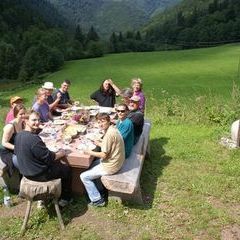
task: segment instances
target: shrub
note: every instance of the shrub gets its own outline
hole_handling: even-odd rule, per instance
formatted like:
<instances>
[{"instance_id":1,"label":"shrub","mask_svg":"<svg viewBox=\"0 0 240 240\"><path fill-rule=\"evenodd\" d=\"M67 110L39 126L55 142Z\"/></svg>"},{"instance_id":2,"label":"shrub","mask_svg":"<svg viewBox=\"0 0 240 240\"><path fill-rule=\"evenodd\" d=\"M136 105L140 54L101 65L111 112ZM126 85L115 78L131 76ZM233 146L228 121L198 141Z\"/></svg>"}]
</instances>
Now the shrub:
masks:
<instances>
[{"instance_id":1,"label":"shrub","mask_svg":"<svg viewBox=\"0 0 240 240\"><path fill-rule=\"evenodd\" d=\"M238 87L233 83L232 97L227 101L216 97L210 96L199 96L191 101L185 102L181 99L176 96L170 96L167 91L163 90L161 92L161 97L159 101L150 96L149 102L152 103L147 107L152 109L148 117L159 123L174 121L193 123L208 124L215 124L223 126L229 126L234 121L239 118L240 114L240 92Z\"/></svg>"}]
</instances>

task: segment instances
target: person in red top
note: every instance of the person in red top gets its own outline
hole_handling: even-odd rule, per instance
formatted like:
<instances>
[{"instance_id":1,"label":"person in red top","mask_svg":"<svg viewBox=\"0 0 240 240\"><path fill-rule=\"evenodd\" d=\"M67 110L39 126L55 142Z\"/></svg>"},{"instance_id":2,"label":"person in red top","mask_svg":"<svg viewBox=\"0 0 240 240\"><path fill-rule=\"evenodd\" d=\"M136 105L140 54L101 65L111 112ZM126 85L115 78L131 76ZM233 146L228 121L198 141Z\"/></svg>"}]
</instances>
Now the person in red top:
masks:
<instances>
[{"instance_id":1,"label":"person in red top","mask_svg":"<svg viewBox=\"0 0 240 240\"><path fill-rule=\"evenodd\" d=\"M10 101L10 105L11 109L10 110L7 114L5 121L5 124L7 124L11 122L14 118L14 114L13 111L14 107L18 104L23 104L23 100L22 98L18 96L15 96L11 98Z\"/></svg>"}]
</instances>

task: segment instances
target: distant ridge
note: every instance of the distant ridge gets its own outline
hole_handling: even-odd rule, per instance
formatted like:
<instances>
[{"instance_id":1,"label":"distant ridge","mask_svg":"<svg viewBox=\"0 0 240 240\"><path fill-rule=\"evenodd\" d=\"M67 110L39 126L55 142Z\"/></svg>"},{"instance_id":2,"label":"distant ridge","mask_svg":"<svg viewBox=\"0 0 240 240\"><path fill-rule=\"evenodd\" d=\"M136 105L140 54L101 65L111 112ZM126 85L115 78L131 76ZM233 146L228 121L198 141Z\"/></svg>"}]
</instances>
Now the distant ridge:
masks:
<instances>
[{"instance_id":1,"label":"distant ridge","mask_svg":"<svg viewBox=\"0 0 240 240\"><path fill-rule=\"evenodd\" d=\"M70 21L72 25L80 24L82 28L86 30L93 26L102 37L108 37L112 32L129 31L138 29L142 26L155 14L160 11L166 8L175 4L182 0L90 0L47 0L51 3L56 7L62 15L64 17Z\"/></svg>"}]
</instances>

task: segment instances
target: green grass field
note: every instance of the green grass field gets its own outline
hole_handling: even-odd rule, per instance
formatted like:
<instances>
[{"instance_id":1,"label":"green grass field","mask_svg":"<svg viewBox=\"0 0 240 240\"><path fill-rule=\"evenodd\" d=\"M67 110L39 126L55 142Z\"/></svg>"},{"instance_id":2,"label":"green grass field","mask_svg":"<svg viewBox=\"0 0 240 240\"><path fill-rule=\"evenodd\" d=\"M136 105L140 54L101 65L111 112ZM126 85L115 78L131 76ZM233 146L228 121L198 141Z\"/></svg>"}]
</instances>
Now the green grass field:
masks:
<instances>
[{"instance_id":1,"label":"green grass field","mask_svg":"<svg viewBox=\"0 0 240 240\"><path fill-rule=\"evenodd\" d=\"M214 119L222 117L218 115L218 109L215 105L216 101L221 106L239 101L231 96L233 80L239 86L238 70L240 45L228 45L214 48L179 51L143 53L132 53L109 55L103 58L91 59L67 62L62 70L48 76L46 80L53 81L56 87L66 78L72 81L70 92L73 98L77 99L86 104L90 104L89 94L99 87L100 83L103 79L111 77L118 86L123 87L129 86L131 77L140 76L144 82L144 91L147 97L147 117L152 120L151 139L151 154L150 159L146 159L143 168L141 183L143 191L144 206L128 203L122 205L111 200L106 208L98 209L87 209L85 198L76 198L71 206L63 211L64 220L67 225L65 233L59 233L57 220L54 216L50 218L46 212L34 211L25 239L164 239L196 239L200 240L229 239L234 233L240 229L240 171L239 150L230 150L221 146L218 142L221 136L228 134L231 121L224 116L227 120L220 123L216 121L203 121L206 117ZM8 239L17 239L26 205L19 203L17 197L13 196L16 206L10 210L0 207L0 227L1 237ZM31 86L13 93L1 95L1 102L2 107L1 118L6 111L7 101L10 95L19 95L24 97L28 106L30 106L34 93L38 86ZM205 100L194 101L198 96L206 96ZM234 108L229 108L225 115L232 114ZM162 91L167 90L167 95Z\"/></svg>"},{"instance_id":2,"label":"green grass field","mask_svg":"<svg viewBox=\"0 0 240 240\"><path fill-rule=\"evenodd\" d=\"M238 70L240 49L240 45L228 45L224 46L205 49L199 49L180 51L137 53L114 54L101 58L72 61L68 62L64 65L63 69L48 76L46 79L54 82L56 87L65 79L70 79L72 83L71 95L75 98L82 100L84 102L88 102L88 98L90 93L100 86L101 81L107 78L111 78L121 87L127 87L130 83L130 79L137 76L142 78L144 82L144 90L147 95L151 94L157 99L161 99L160 89L166 90L172 95L176 95L180 97L190 97L210 94L222 96L226 98L230 96L232 85L232 81L237 81L240 85L240 80L238 76ZM30 103L37 86L17 92L21 95L25 96Z\"/></svg>"}]
</instances>

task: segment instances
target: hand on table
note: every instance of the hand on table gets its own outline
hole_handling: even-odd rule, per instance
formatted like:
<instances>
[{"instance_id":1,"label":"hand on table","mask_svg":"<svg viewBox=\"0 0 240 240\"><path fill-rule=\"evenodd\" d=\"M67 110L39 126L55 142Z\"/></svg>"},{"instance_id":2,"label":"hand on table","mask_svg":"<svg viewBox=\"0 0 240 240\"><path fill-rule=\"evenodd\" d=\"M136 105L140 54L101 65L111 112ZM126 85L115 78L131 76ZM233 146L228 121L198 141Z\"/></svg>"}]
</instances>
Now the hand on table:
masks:
<instances>
[{"instance_id":1,"label":"hand on table","mask_svg":"<svg viewBox=\"0 0 240 240\"><path fill-rule=\"evenodd\" d=\"M89 150L85 150L82 152L86 155L91 155L91 152L93 151Z\"/></svg>"},{"instance_id":2,"label":"hand on table","mask_svg":"<svg viewBox=\"0 0 240 240\"><path fill-rule=\"evenodd\" d=\"M97 146L101 147L102 143L102 141L100 140L93 140L93 143Z\"/></svg>"},{"instance_id":3,"label":"hand on table","mask_svg":"<svg viewBox=\"0 0 240 240\"><path fill-rule=\"evenodd\" d=\"M57 152L56 153L56 157L55 158L56 160L64 157L66 154L65 150L61 149Z\"/></svg>"}]
</instances>

